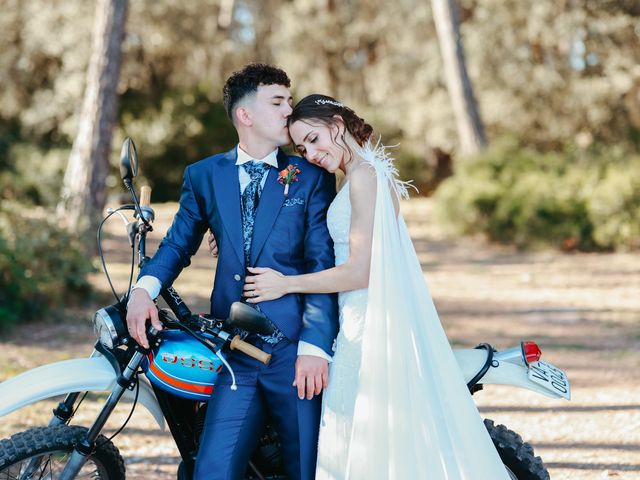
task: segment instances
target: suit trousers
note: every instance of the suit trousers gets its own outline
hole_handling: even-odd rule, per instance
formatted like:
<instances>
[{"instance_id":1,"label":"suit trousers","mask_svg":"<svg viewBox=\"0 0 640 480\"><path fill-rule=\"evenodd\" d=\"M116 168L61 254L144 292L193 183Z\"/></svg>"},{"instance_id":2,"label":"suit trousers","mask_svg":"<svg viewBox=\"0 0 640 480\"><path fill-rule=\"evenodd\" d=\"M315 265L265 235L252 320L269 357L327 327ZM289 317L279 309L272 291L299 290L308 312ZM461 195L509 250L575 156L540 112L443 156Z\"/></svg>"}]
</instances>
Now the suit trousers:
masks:
<instances>
[{"instance_id":1,"label":"suit trousers","mask_svg":"<svg viewBox=\"0 0 640 480\"><path fill-rule=\"evenodd\" d=\"M275 345L271 345L252 335L246 340L272 355L271 364L265 365L238 351L229 352L226 357L235 372L237 387L236 391L231 390L231 377L226 368L221 372L209 402L193 479L200 480L243 480L248 462L257 445L267 418L272 421L280 439L287 478L291 480L313 480L315 473L321 402L321 396L316 396L311 400L298 400L297 388L292 386L297 356L297 344L284 339Z\"/></svg>"}]
</instances>

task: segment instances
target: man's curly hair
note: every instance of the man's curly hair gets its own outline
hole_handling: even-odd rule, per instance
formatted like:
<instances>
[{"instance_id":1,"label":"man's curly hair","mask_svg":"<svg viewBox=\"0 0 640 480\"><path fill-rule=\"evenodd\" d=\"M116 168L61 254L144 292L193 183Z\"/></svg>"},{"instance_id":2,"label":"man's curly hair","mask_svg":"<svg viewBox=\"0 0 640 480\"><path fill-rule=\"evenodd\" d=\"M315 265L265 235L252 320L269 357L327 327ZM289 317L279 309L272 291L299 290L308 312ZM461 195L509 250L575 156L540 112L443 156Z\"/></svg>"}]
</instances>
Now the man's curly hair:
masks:
<instances>
[{"instance_id":1,"label":"man's curly hair","mask_svg":"<svg viewBox=\"0 0 640 480\"><path fill-rule=\"evenodd\" d=\"M228 116L233 122L233 110L237 103L247 95L254 94L260 85L281 85L289 88L291 83L289 78L285 72L279 68L272 65L257 63L252 63L247 65L242 69L233 73L227 80L223 88L223 103Z\"/></svg>"}]
</instances>

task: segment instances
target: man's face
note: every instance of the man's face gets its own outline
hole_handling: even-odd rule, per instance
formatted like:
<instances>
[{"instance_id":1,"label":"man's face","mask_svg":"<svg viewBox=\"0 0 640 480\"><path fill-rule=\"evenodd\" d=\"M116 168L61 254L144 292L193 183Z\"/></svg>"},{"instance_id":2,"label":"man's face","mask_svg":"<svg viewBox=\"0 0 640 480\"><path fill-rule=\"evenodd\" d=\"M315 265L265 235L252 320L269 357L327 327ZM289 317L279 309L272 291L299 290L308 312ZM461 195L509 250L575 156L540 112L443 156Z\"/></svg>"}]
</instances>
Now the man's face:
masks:
<instances>
[{"instance_id":1,"label":"man's face","mask_svg":"<svg viewBox=\"0 0 640 480\"><path fill-rule=\"evenodd\" d=\"M282 146L290 143L289 133L287 127L287 120L292 111L292 95L287 87L280 85L260 85L255 95L247 102L245 107L249 113L252 124L253 131L261 138L267 141L273 142L276 146Z\"/></svg>"}]
</instances>

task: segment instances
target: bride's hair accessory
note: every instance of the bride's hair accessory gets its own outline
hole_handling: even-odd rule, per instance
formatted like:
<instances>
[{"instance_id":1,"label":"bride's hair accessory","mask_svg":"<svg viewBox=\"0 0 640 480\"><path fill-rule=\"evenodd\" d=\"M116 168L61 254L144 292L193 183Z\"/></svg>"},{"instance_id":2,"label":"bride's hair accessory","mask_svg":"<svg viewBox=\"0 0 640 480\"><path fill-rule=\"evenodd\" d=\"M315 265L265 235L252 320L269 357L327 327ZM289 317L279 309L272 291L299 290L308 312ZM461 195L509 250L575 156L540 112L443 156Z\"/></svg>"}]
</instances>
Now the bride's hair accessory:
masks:
<instances>
[{"instance_id":1,"label":"bride's hair accessory","mask_svg":"<svg viewBox=\"0 0 640 480\"><path fill-rule=\"evenodd\" d=\"M345 105L341 103L333 100L325 99L318 99L314 102L318 105L323 105L328 104L343 108L344 106Z\"/></svg>"}]
</instances>

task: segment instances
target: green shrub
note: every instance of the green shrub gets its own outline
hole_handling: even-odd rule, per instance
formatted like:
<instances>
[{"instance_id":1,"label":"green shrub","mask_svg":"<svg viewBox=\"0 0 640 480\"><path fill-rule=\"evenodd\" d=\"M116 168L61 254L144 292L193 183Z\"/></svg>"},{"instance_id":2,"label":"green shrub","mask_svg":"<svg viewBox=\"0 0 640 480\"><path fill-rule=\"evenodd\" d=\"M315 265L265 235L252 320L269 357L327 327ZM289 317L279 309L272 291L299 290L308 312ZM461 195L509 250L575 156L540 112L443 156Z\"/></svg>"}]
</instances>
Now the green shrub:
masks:
<instances>
[{"instance_id":1,"label":"green shrub","mask_svg":"<svg viewBox=\"0 0 640 480\"><path fill-rule=\"evenodd\" d=\"M17 120L10 121L0 118L0 201L10 200L30 205L54 205L58 200L63 177L71 147L64 139L60 139L56 144L49 140L26 135L22 137L20 131L20 126Z\"/></svg>"},{"instance_id":2,"label":"green shrub","mask_svg":"<svg viewBox=\"0 0 640 480\"><path fill-rule=\"evenodd\" d=\"M486 234L490 239L523 247L550 245L561 248L589 250L632 249L640 246L640 157L611 149L581 153L574 151L543 153L523 147L508 139L478 157L457 165L455 176L444 183L436 194L436 214L440 220L452 227L453 231L464 234Z\"/></svg>"},{"instance_id":3,"label":"green shrub","mask_svg":"<svg viewBox=\"0 0 640 480\"><path fill-rule=\"evenodd\" d=\"M40 212L39 218L26 218L19 213L24 208L14 205L10 212L6 207L0 211L0 329L4 329L16 322L40 317L50 309L75 300L89 292L91 288L86 275L95 270L90 260L85 256L79 239L61 228L45 217L45 211Z\"/></svg>"}]
</instances>

